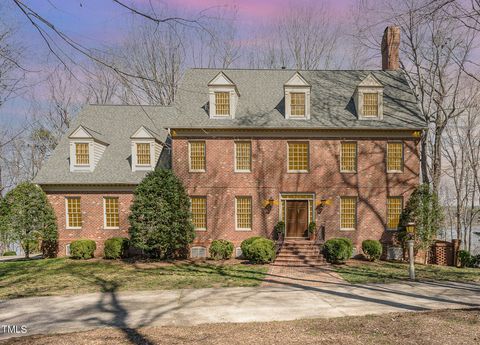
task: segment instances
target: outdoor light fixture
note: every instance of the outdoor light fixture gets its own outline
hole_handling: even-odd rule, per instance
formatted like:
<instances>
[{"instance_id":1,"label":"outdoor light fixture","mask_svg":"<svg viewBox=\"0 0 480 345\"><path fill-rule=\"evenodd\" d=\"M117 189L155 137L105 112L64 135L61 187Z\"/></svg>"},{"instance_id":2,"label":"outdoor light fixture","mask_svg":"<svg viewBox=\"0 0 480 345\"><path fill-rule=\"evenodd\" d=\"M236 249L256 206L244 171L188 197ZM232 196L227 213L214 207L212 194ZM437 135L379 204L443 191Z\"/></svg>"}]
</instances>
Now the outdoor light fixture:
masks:
<instances>
[{"instance_id":1,"label":"outdoor light fixture","mask_svg":"<svg viewBox=\"0 0 480 345\"><path fill-rule=\"evenodd\" d=\"M317 212L320 213L321 213L324 207L332 204L332 200L330 199L322 199L318 202L317 203Z\"/></svg>"},{"instance_id":2,"label":"outdoor light fixture","mask_svg":"<svg viewBox=\"0 0 480 345\"><path fill-rule=\"evenodd\" d=\"M269 212L270 212L272 208L275 203L275 199L274 201L273 197L271 197L267 200L266 200L263 202L264 206L268 213Z\"/></svg>"},{"instance_id":3,"label":"outdoor light fixture","mask_svg":"<svg viewBox=\"0 0 480 345\"><path fill-rule=\"evenodd\" d=\"M407 239L408 246L409 258L409 274L410 280L415 280L415 276L414 257L414 245L415 227L415 223L413 222L409 222L406 227L408 241Z\"/></svg>"}]
</instances>

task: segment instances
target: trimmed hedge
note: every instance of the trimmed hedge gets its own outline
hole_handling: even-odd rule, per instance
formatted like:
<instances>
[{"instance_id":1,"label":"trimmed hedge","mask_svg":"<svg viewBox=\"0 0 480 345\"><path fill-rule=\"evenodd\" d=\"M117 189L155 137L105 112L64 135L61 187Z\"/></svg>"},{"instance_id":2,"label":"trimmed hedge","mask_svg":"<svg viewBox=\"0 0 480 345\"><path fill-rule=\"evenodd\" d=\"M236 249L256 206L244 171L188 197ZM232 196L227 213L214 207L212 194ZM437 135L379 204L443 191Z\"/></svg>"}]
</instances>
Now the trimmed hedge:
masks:
<instances>
[{"instance_id":1,"label":"trimmed hedge","mask_svg":"<svg viewBox=\"0 0 480 345\"><path fill-rule=\"evenodd\" d=\"M477 264L477 260L479 258L473 255L469 252L465 250L459 250L458 253L458 255L461 267L475 267Z\"/></svg>"},{"instance_id":2,"label":"trimmed hedge","mask_svg":"<svg viewBox=\"0 0 480 345\"><path fill-rule=\"evenodd\" d=\"M334 239L327 240L324 245L324 255L327 262L336 264L340 264L344 263L352 256L353 250L353 245L350 239L346 238L332 238Z\"/></svg>"},{"instance_id":3,"label":"trimmed hedge","mask_svg":"<svg viewBox=\"0 0 480 345\"><path fill-rule=\"evenodd\" d=\"M3 256L15 256L17 255L15 251L5 251L3 254Z\"/></svg>"},{"instance_id":4,"label":"trimmed hedge","mask_svg":"<svg viewBox=\"0 0 480 345\"><path fill-rule=\"evenodd\" d=\"M368 260L373 261L380 259L382 252L383 248L381 243L377 240L364 240L362 243L362 250L365 256Z\"/></svg>"},{"instance_id":5,"label":"trimmed hedge","mask_svg":"<svg viewBox=\"0 0 480 345\"><path fill-rule=\"evenodd\" d=\"M219 239L221 240L216 240L212 241L212 242L209 249L210 257L214 259L215 260L224 260L229 259L232 255L234 248L234 246L232 242L225 240Z\"/></svg>"},{"instance_id":6,"label":"trimmed hedge","mask_svg":"<svg viewBox=\"0 0 480 345\"><path fill-rule=\"evenodd\" d=\"M255 240L263 238L264 237L257 236L253 236L255 237L251 237L243 241L242 242L240 246L241 247L242 255L244 258L248 259L249 253L249 248L250 246Z\"/></svg>"},{"instance_id":7,"label":"trimmed hedge","mask_svg":"<svg viewBox=\"0 0 480 345\"><path fill-rule=\"evenodd\" d=\"M96 245L95 241L86 239L84 240L78 240L71 242L70 247L70 257L74 259L89 259L94 257L94 252L96 249Z\"/></svg>"},{"instance_id":8,"label":"trimmed hedge","mask_svg":"<svg viewBox=\"0 0 480 345\"><path fill-rule=\"evenodd\" d=\"M242 250L242 253L249 262L259 264L272 262L275 258L275 242L266 238L260 237L252 237L242 242L241 246Z\"/></svg>"},{"instance_id":9,"label":"trimmed hedge","mask_svg":"<svg viewBox=\"0 0 480 345\"><path fill-rule=\"evenodd\" d=\"M122 237L114 237L106 240L104 246L104 258L109 259L118 259L125 256L125 252L127 251L129 243L129 239Z\"/></svg>"}]
</instances>

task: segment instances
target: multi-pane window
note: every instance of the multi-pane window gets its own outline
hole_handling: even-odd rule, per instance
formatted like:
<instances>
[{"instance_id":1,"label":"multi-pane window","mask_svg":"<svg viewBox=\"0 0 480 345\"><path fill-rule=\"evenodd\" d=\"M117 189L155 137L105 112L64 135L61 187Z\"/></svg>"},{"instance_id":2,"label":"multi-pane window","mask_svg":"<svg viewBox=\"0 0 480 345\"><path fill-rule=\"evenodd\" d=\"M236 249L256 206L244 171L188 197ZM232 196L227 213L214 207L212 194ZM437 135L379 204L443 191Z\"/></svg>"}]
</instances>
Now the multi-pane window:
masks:
<instances>
[{"instance_id":1,"label":"multi-pane window","mask_svg":"<svg viewBox=\"0 0 480 345\"><path fill-rule=\"evenodd\" d=\"M190 153L190 170L195 171L204 171L205 169L205 142L201 141L194 141L189 143Z\"/></svg>"},{"instance_id":2,"label":"multi-pane window","mask_svg":"<svg viewBox=\"0 0 480 345\"><path fill-rule=\"evenodd\" d=\"M228 92L215 92L215 103L216 115L219 116L226 116L230 115L230 93Z\"/></svg>"},{"instance_id":3,"label":"multi-pane window","mask_svg":"<svg viewBox=\"0 0 480 345\"><path fill-rule=\"evenodd\" d=\"M206 210L207 212L206 203L206 199L205 197L201 197L195 196L196 197L191 197L191 207L192 219L192 223L196 229L202 230L206 229Z\"/></svg>"},{"instance_id":4,"label":"multi-pane window","mask_svg":"<svg viewBox=\"0 0 480 345\"><path fill-rule=\"evenodd\" d=\"M242 230L250 230L252 223L252 201L251 197L243 196L239 197L236 197L236 228Z\"/></svg>"},{"instance_id":5,"label":"multi-pane window","mask_svg":"<svg viewBox=\"0 0 480 345\"><path fill-rule=\"evenodd\" d=\"M137 150L137 164L142 165L150 165L151 163L151 159L150 144L148 143L138 143L136 144Z\"/></svg>"},{"instance_id":6,"label":"multi-pane window","mask_svg":"<svg viewBox=\"0 0 480 345\"><path fill-rule=\"evenodd\" d=\"M235 142L235 170L238 171L250 171L251 169L251 142L245 141L238 141L240 142Z\"/></svg>"},{"instance_id":7,"label":"multi-pane window","mask_svg":"<svg viewBox=\"0 0 480 345\"><path fill-rule=\"evenodd\" d=\"M309 170L309 144L305 142L288 142L288 171L300 171L304 172Z\"/></svg>"},{"instance_id":8,"label":"multi-pane window","mask_svg":"<svg viewBox=\"0 0 480 345\"><path fill-rule=\"evenodd\" d=\"M387 229L394 230L398 229L398 228L403 207L403 198L401 197L388 197L387 200Z\"/></svg>"},{"instance_id":9,"label":"multi-pane window","mask_svg":"<svg viewBox=\"0 0 480 345\"><path fill-rule=\"evenodd\" d=\"M403 144L399 142L391 142L387 144L387 171L403 171Z\"/></svg>"},{"instance_id":10,"label":"multi-pane window","mask_svg":"<svg viewBox=\"0 0 480 345\"><path fill-rule=\"evenodd\" d=\"M355 229L356 227L357 200L357 197L341 197L340 213L341 217L340 216L341 229Z\"/></svg>"},{"instance_id":11,"label":"multi-pane window","mask_svg":"<svg viewBox=\"0 0 480 345\"><path fill-rule=\"evenodd\" d=\"M363 116L366 117L377 117L378 115L378 93L364 93L363 96Z\"/></svg>"},{"instance_id":12,"label":"multi-pane window","mask_svg":"<svg viewBox=\"0 0 480 345\"><path fill-rule=\"evenodd\" d=\"M89 144L87 143L76 143L75 146L76 151L75 152L76 160L76 164L79 165L88 165L89 163Z\"/></svg>"},{"instance_id":13,"label":"multi-pane window","mask_svg":"<svg viewBox=\"0 0 480 345\"><path fill-rule=\"evenodd\" d=\"M341 145L341 165L340 170L343 172L355 172L357 168L357 143L355 142L342 142Z\"/></svg>"},{"instance_id":14,"label":"multi-pane window","mask_svg":"<svg viewBox=\"0 0 480 345\"><path fill-rule=\"evenodd\" d=\"M290 93L291 101L291 116L294 117L296 116L303 117L305 116L305 93Z\"/></svg>"},{"instance_id":15,"label":"multi-pane window","mask_svg":"<svg viewBox=\"0 0 480 345\"><path fill-rule=\"evenodd\" d=\"M81 200L80 197L69 197L66 202L67 208L67 227L72 228L82 228Z\"/></svg>"},{"instance_id":16,"label":"multi-pane window","mask_svg":"<svg viewBox=\"0 0 480 345\"><path fill-rule=\"evenodd\" d=\"M105 227L110 228L118 228L119 226L119 201L118 197L105 197L104 200L105 223Z\"/></svg>"}]
</instances>

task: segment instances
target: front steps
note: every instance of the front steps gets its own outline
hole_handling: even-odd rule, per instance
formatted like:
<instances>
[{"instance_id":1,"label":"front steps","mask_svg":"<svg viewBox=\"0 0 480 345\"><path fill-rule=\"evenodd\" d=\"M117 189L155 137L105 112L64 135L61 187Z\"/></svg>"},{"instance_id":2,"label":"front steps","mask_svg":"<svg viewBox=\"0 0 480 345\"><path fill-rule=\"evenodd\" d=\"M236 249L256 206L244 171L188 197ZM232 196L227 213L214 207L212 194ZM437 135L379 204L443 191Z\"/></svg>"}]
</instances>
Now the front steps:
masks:
<instances>
[{"instance_id":1,"label":"front steps","mask_svg":"<svg viewBox=\"0 0 480 345\"><path fill-rule=\"evenodd\" d=\"M273 264L273 265L278 266L305 267L311 267L324 265L325 261L321 252L321 246L313 241L303 239L286 239L282 245Z\"/></svg>"}]
</instances>

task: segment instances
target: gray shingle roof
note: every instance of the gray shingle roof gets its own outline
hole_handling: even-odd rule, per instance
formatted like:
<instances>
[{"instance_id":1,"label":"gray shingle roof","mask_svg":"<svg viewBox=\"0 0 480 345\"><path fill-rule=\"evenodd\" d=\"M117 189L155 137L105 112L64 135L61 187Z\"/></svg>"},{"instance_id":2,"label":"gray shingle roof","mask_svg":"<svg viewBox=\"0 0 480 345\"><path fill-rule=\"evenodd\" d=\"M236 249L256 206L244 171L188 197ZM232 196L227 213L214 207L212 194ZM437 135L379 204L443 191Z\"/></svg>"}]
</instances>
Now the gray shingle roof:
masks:
<instances>
[{"instance_id":1,"label":"gray shingle roof","mask_svg":"<svg viewBox=\"0 0 480 345\"><path fill-rule=\"evenodd\" d=\"M138 184L147 173L141 171L131 172L131 137L142 125L154 132L157 140L164 142L167 137L167 128L288 128L403 129L419 129L425 127L414 98L403 74L398 71L298 71L311 85L311 118L307 120L286 120L284 114L284 83L296 72L292 70L244 70L240 69L222 70L235 83L240 95L235 119L210 119L207 112L208 92L208 84L222 69L192 69L187 71L179 87L175 107L149 106L93 105L84 108L35 179L37 184ZM69 135L80 125L84 125L98 139L109 144L93 172L69 172ZM358 120L352 98L357 85L371 72L384 86L384 120Z\"/></svg>"},{"instance_id":2,"label":"gray shingle roof","mask_svg":"<svg viewBox=\"0 0 480 345\"><path fill-rule=\"evenodd\" d=\"M71 129L61 140L51 156L47 160L34 181L38 184L138 184L147 172L140 171L132 172L131 165L131 141L130 136L143 125L156 133L158 139L164 143L168 132L164 129L163 120L173 117L175 111L174 107L141 106L110 106L97 105L86 107L81 111ZM70 172L69 161L69 141L68 137L80 124L90 129L94 129L97 136L101 136L109 144L93 172Z\"/></svg>"},{"instance_id":3,"label":"gray shingle roof","mask_svg":"<svg viewBox=\"0 0 480 345\"><path fill-rule=\"evenodd\" d=\"M316 128L334 128L415 129L424 128L425 124L421 117L414 97L402 72L398 71L361 71L357 70L347 71L328 70L298 71L311 85L311 120L300 120L284 119L284 84L296 71L292 70L204 69L190 69L184 76L177 95L177 105L179 117L173 128L188 127L216 128L221 127ZM235 119L210 119L207 112L208 92L208 82L222 71L235 83L240 94ZM358 120L352 98L358 84L371 73L384 85L384 120Z\"/></svg>"}]
</instances>

